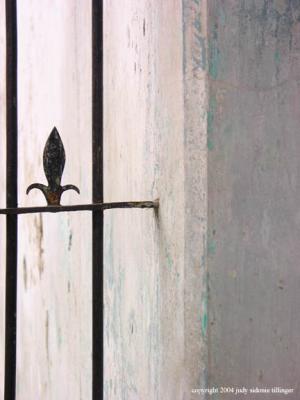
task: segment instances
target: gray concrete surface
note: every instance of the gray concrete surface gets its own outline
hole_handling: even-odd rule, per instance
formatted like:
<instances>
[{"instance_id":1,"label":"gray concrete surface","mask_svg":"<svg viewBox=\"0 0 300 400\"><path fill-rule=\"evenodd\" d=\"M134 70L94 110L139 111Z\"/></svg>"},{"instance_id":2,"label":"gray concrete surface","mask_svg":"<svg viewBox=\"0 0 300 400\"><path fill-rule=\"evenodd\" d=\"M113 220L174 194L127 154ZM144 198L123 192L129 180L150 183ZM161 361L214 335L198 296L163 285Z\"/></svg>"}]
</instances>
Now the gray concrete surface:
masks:
<instances>
[{"instance_id":1,"label":"gray concrete surface","mask_svg":"<svg viewBox=\"0 0 300 400\"><path fill-rule=\"evenodd\" d=\"M274 387L295 388L295 393L288 395L253 395L248 398L280 398L299 399L300 354L299 339L300 317L299 311L300 301L299 291L300 275L299 265L300 253L299 238L300 230L299 207L300 91L300 3L296 1L227 1L211 0L209 4L209 58L208 157L208 247L209 293L209 385ZM222 395L215 398L237 398L233 395Z\"/></svg>"}]
</instances>

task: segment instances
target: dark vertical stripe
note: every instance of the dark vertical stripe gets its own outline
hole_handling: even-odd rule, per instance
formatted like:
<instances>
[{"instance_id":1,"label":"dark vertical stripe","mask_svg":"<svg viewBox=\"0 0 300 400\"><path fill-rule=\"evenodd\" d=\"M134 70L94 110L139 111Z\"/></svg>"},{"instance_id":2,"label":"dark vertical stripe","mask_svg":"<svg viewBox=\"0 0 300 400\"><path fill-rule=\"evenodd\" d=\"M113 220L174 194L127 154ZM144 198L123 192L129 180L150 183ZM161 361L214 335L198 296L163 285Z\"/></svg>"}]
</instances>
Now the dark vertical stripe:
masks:
<instances>
[{"instance_id":1,"label":"dark vertical stripe","mask_svg":"<svg viewBox=\"0 0 300 400\"><path fill-rule=\"evenodd\" d=\"M7 207L17 207L17 102L17 9L16 0L6 0L6 119L7 141L7 149L6 154L7 160L6 181ZM16 340L17 318L17 215L8 215L6 227L6 299L5 322L5 379L4 400L14 400L16 388Z\"/></svg>"},{"instance_id":2,"label":"dark vertical stripe","mask_svg":"<svg viewBox=\"0 0 300 400\"><path fill-rule=\"evenodd\" d=\"M93 202L103 202L103 9L102 0L92 0L92 131L93 173ZM93 229L93 278L92 286L93 310L92 314L93 322L92 336L93 350L92 361L93 377L92 396L93 400L99 400L103 399L103 308L104 304L103 299L103 211L93 211L92 229Z\"/></svg>"}]
</instances>

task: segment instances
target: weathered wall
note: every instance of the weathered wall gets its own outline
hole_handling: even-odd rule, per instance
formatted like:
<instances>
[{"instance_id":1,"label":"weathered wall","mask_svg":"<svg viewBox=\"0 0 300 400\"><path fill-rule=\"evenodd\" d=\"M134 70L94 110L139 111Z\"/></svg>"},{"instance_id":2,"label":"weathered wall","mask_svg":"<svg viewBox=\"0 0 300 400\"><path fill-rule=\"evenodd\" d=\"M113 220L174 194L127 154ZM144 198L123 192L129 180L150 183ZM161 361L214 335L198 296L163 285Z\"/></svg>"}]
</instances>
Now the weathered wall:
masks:
<instances>
[{"instance_id":1,"label":"weathered wall","mask_svg":"<svg viewBox=\"0 0 300 400\"><path fill-rule=\"evenodd\" d=\"M191 388L196 387L204 380L206 315L206 298L202 297L204 265L203 253L206 213L205 182L206 160L206 147L203 140L206 130L204 65L205 57L205 26L205 1L201 6L193 1L169 1L121 1L104 3L105 45L105 200L138 200L160 198L160 207L158 213L151 211L106 211L105 224L106 324L105 329L105 393L107 399L191 399ZM203 327L203 338L201 334L201 322Z\"/></svg>"},{"instance_id":2,"label":"weathered wall","mask_svg":"<svg viewBox=\"0 0 300 400\"><path fill-rule=\"evenodd\" d=\"M299 133L300 119L300 2L291 0L268 1L212 0L209 4L209 64L208 157L208 259L210 299L209 308L209 385L261 386L266 387L278 386L294 388L296 392L287 398L298 399L300 360L299 333L300 325L299 267L300 251L299 241L300 233L299 204L300 137ZM237 396L226 395L217 397L229 399ZM264 398L272 398L276 395L264 395Z\"/></svg>"},{"instance_id":3,"label":"weathered wall","mask_svg":"<svg viewBox=\"0 0 300 400\"><path fill-rule=\"evenodd\" d=\"M74 214L26 215L19 217L18 308L17 399L91 399L91 217L88 212ZM66 192L62 199L62 204L91 202L91 72L91 31L90 27L91 13L91 3L84 0L50 1L18 1L18 12L19 64L18 68L19 92L19 205L46 204L43 195L36 189L26 196L26 187L33 182L46 183L42 164L42 152L48 136L54 125L59 130L66 149L66 164L62 183L76 184L81 190L80 197L74 192Z\"/></svg>"},{"instance_id":4,"label":"weathered wall","mask_svg":"<svg viewBox=\"0 0 300 400\"><path fill-rule=\"evenodd\" d=\"M202 397L190 393L193 388L209 386L277 386L297 388L300 365L298 336L299 324L298 270L300 221L298 207L299 188L298 179L300 48L300 3L294 0L222 0L104 1L105 33L105 201L160 199L160 210L115 210L105 212L105 399L189 399ZM19 230L18 399L89 399L91 391L91 215L81 214L21 216ZM66 194L63 203L91 201L91 98L90 1L19 1L19 132L20 138L19 205L45 204L39 192L25 196L26 186L35 181L43 182L42 149L52 126L57 125L65 144L67 159L64 182L77 184L83 194ZM0 117L1 131L5 130L4 23L0 26L1 100ZM0 203L5 204L4 150L6 138L1 134ZM4 265L4 221L1 217L0 288L3 297ZM3 344L3 299L1 303L0 340ZM4 1L1 1L0 19L4 19ZM0 379L4 377L0 363ZM288 396L297 400L299 394Z\"/></svg>"},{"instance_id":5,"label":"weathered wall","mask_svg":"<svg viewBox=\"0 0 300 400\"><path fill-rule=\"evenodd\" d=\"M204 252L206 224L206 3L191 0L143 1L104 1L105 27L105 201L160 199L160 210L114 210L105 212L105 399L192 399L191 389L205 384L207 307ZM72 214L19 216L17 399L91 399L91 222L89 213ZM36 190L25 196L26 187L33 182L45 182L42 166L42 153L45 142L53 126L57 127L65 144L67 160L63 182L77 184L81 190L81 196L67 192L62 203L89 202L91 197L91 14L91 3L84 1L31 1L18 1L19 51L19 205L45 204L42 194ZM4 56L1 60L1 102L4 103ZM1 184L4 188L4 157L1 152ZM1 24L1 51L4 51L4 24ZM1 288L3 284L4 259L1 251ZM4 134L4 110L1 106L1 126ZM1 148L3 153L5 137L1 134ZM3 318L0 336L3 340Z\"/></svg>"}]
</instances>

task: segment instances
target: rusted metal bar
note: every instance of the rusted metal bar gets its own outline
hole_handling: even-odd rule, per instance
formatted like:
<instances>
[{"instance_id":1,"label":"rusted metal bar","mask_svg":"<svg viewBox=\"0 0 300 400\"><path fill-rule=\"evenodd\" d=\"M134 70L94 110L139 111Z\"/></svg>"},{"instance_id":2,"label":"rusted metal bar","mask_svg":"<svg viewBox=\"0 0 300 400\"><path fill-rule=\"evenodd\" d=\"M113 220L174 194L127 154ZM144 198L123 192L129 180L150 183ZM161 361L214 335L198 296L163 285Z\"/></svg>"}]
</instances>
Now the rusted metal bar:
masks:
<instances>
[{"instance_id":1,"label":"rusted metal bar","mask_svg":"<svg viewBox=\"0 0 300 400\"><path fill-rule=\"evenodd\" d=\"M103 7L102 0L92 0L92 155L92 198L93 203L103 203L104 184L103 179ZM93 210L92 223L92 400L103 400L104 372L104 354L103 343L104 316L103 271L104 267L103 258L103 232L104 228L103 219L103 210Z\"/></svg>"},{"instance_id":2,"label":"rusted metal bar","mask_svg":"<svg viewBox=\"0 0 300 400\"><path fill-rule=\"evenodd\" d=\"M110 209L138 208L142 209L149 208L158 208L158 200L154 201L147 201L125 202L99 203L90 204L72 205L62 206L64 205L52 206L53 205L46 206L26 207L12 208L8 208L0 209L0 214L9 215L25 214L38 213L54 213L63 212L86 211L102 211Z\"/></svg>"},{"instance_id":3,"label":"rusted metal bar","mask_svg":"<svg viewBox=\"0 0 300 400\"><path fill-rule=\"evenodd\" d=\"M8 208L16 208L18 199L17 180L18 173L17 169L18 153L17 96L17 4L16 0L6 0L6 144L6 204ZM5 366L4 389L4 400L15 400L16 392L16 359L17 325L17 244L18 224L17 215L7 215L6 220L6 282L5 325Z\"/></svg>"}]
</instances>

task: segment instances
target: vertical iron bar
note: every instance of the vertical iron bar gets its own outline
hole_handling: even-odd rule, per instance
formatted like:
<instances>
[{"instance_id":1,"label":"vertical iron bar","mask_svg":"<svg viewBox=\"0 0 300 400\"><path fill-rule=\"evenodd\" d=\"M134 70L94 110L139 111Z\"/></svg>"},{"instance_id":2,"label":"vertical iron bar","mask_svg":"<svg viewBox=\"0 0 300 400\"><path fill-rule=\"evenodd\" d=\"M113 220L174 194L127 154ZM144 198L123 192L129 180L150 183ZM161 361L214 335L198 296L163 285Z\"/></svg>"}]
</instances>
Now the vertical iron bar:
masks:
<instances>
[{"instance_id":1,"label":"vertical iron bar","mask_svg":"<svg viewBox=\"0 0 300 400\"><path fill-rule=\"evenodd\" d=\"M7 136L6 155L7 159L6 164L6 199L7 207L17 207L17 144L18 140L17 129L18 129L17 122L17 7L16 0L6 0L6 128ZM16 350L17 328L17 222L17 215L8 215L6 221L6 295L5 318L5 367L4 400L15 400L16 388Z\"/></svg>"},{"instance_id":2,"label":"vertical iron bar","mask_svg":"<svg viewBox=\"0 0 300 400\"><path fill-rule=\"evenodd\" d=\"M103 202L103 9L102 0L92 0L92 141L93 161L92 165L93 193L93 202ZM104 312L103 289L103 210L99 211L93 211L92 222L93 235L92 274L92 298L93 306L92 317L93 321L92 336L92 344L93 348L92 357L92 368L93 372L92 395L93 400L103 400L103 378L104 372L103 363L104 359L103 344L103 316Z\"/></svg>"}]
</instances>

